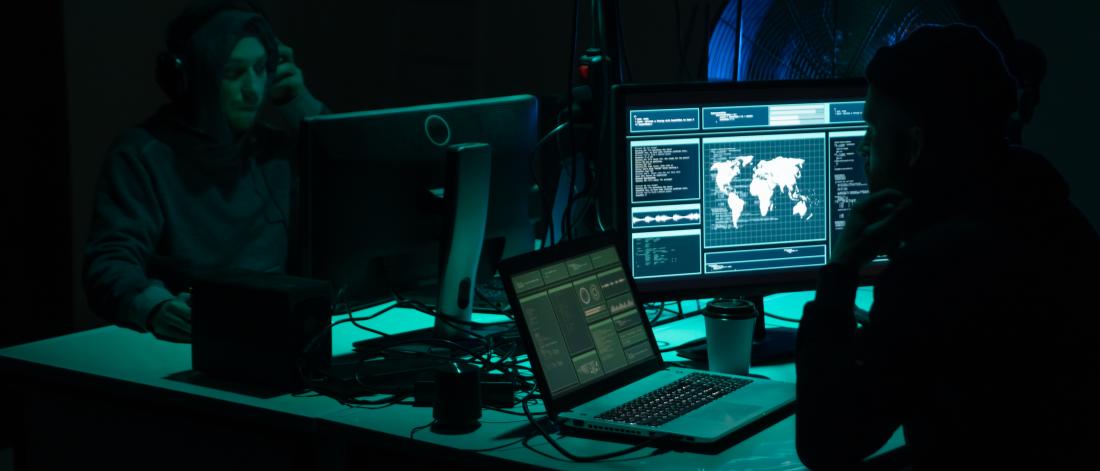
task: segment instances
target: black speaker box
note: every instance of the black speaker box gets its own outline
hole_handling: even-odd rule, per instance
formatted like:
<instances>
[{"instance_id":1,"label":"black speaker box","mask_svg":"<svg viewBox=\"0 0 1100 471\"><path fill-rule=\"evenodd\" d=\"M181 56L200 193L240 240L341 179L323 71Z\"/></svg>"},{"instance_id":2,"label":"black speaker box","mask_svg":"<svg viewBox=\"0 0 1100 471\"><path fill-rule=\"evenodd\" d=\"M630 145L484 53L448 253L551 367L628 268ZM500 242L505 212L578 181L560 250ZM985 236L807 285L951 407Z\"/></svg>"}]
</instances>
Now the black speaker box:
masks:
<instances>
[{"instance_id":1,"label":"black speaker box","mask_svg":"<svg viewBox=\"0 0 1100 471\"><path fill-rule=\"evenodd\" d=\"M332 291L330 282L278 274L253 272L234 272L215 275L194 282L192 293L192 368L210 376L288 391L299 390L303 385L301 372L311 368L328 369L331 363L331 334L323 332L330 323L332 311ZM316 337L316 342L304 353L305 346Z\"/></svg>"}]
</instances>

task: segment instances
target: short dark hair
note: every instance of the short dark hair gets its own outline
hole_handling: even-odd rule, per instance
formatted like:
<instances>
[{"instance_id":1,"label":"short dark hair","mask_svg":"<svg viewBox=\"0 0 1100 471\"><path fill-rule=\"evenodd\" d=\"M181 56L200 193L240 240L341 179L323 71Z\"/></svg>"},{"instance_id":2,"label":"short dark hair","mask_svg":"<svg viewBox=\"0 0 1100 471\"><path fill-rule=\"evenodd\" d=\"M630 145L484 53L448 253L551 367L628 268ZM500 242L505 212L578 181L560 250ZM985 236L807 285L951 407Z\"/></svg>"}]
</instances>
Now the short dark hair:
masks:
<instances>
[{"instance_id":1,"label":"short dark hair","mask_svg":"<svg viewBox=\"0 0 1100 471\"><path fill-rule=\"evenodd\" d=\"M1017 107L1016 82L1006 67L1001 51L976 27L960 24L922 26L897 43L879 49L866 68L866 79L874 89L899 101L908 113L922 127L948 129L964 123L968 129L983 133L1003 133L1005 123Z\"/></svg>"}]
</instances>

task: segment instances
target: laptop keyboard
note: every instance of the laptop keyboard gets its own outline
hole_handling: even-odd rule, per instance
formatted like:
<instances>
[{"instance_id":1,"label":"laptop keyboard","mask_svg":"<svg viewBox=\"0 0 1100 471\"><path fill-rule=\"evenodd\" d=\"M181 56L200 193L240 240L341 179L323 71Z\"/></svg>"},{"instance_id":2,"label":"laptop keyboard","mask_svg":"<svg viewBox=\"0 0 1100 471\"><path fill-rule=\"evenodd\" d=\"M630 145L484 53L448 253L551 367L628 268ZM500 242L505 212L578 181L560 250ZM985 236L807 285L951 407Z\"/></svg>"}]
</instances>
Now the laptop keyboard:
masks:
<instances>
[{"instance_id":1,"label":"laptop keyboard","mask_svg":"<svg viewBox=\"0 0 1100 471\"><path fill-rule=\"evenodd\" d=\"M597 418L611 421L648 426L659 426L688 413L731 392L750 384L753 380L714 375L703 373L692 373L684 377L638 398L600 414Z\"/></svg>"}]
</instances>

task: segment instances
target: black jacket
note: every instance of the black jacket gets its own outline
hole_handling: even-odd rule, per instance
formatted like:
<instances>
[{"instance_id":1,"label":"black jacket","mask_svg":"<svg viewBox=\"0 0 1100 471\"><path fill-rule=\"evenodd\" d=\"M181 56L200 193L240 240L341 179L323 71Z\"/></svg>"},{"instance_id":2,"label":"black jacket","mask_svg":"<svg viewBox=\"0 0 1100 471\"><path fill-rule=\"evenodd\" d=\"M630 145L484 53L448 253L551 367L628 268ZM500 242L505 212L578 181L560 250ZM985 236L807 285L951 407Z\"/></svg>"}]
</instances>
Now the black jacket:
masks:
<instances>
[{"instance_id":1,"label":"black jacket","mask_svg":"<svg viewBox=\"0 0 1100 471\"><path fill-rule=\"evenodd\" d=\"M797 367L797 445L800 456L809 467L846 469L878 449L901 425L917 468L944 469L972 464L982 469L1081 462L1095 442L1100 379L1096 308L1090 303L1100 265L1100 241L1095 230L1069 200L1065 182L1041 156L1011 147L992 169L944 183L914 198L914 206L901 247L890 254L890 263L876 282L869 326L858 328L851 313L857 281L854 269L827 265L821 272L816 300L806 305L798 334Z\"/></svg>"}]
</instances>

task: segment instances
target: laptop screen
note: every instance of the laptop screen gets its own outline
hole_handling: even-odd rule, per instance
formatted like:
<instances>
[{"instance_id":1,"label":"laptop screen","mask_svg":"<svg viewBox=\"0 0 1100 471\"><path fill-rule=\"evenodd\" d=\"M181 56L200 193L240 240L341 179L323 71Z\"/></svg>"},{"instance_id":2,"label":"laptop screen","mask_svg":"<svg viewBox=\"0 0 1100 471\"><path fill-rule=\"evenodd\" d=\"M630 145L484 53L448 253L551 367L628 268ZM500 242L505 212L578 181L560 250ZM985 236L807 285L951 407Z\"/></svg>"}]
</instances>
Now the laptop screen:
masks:
<instances>
[{"instance_id":1,"label":"laptop screen","mask_svg":"<svg viewBox=\"0 0 1100 471\"><path fill-rule=\"evenodd\" d=\"M642 310L636 305L633 289L614 245L603 245L573 252L564 247L547 249L539 261L513 273L506 273L506 283L518 302L519 325L534 351L530 351L536 375L541 375L550 397L558 397L598 383L600 379L630 370L634 366L657 359L658 354Z\"/></svg>"}]
</instances>

